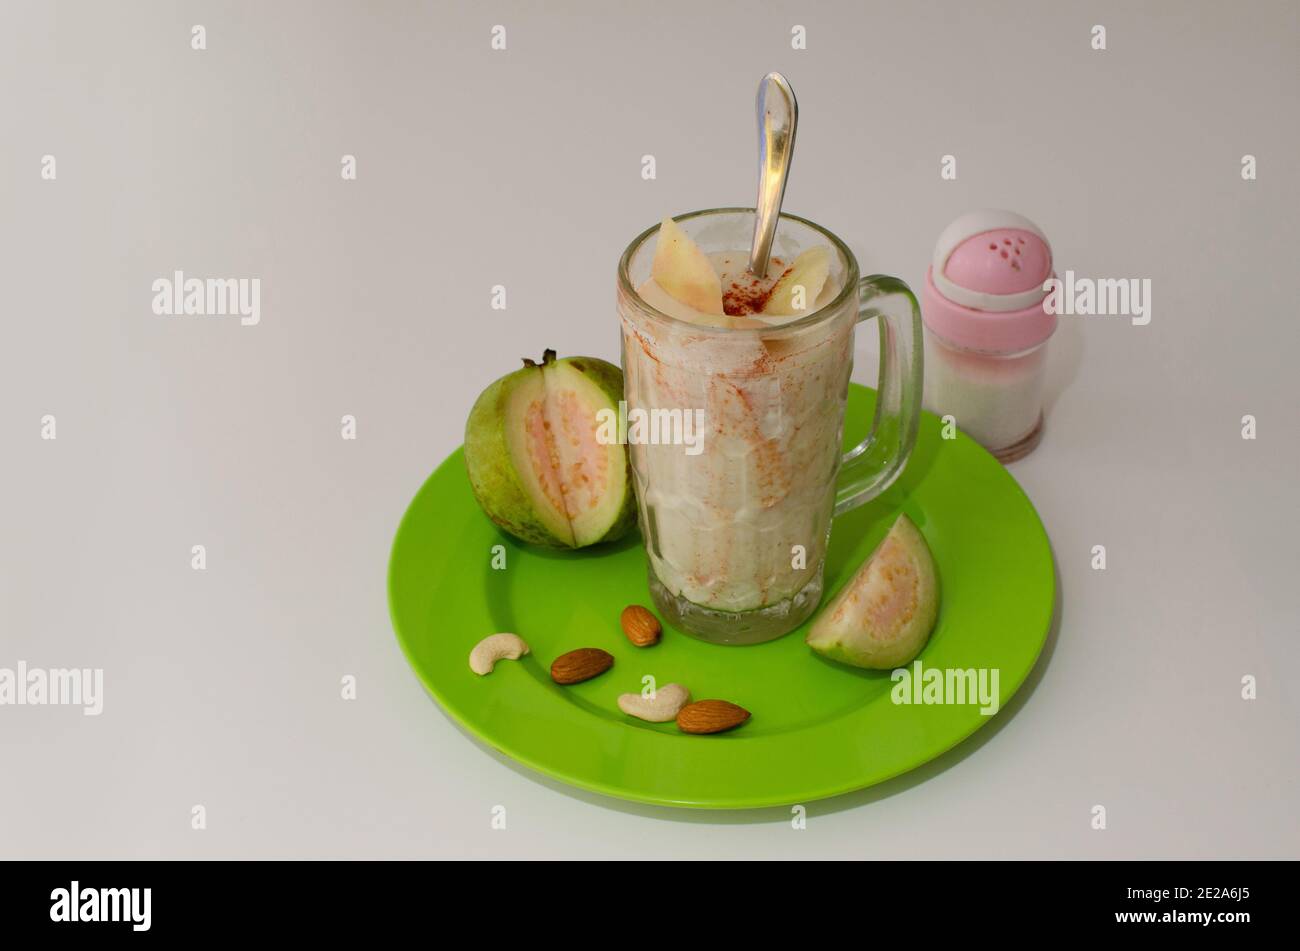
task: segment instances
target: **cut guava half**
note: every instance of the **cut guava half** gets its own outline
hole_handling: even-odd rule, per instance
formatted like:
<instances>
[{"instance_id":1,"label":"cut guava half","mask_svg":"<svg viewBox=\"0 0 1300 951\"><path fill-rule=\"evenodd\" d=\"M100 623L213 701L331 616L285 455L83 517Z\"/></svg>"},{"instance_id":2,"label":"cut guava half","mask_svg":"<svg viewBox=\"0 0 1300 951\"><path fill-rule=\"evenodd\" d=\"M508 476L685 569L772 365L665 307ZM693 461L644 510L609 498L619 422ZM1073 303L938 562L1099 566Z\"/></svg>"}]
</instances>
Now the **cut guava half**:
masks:
<instances>
[{"instance_id":1,"label":"cut guava half","mask_svg":"<svg viewBox=\"0 0 1300 951\"><path fill-rule=\"evenodd\" d=\"M626 450L622 443L599 441L603 410L615 415L623 389L621 370L605 361L581 356L556 360L554 351L547 350L540 364L525 359L525 367L495 382L481 395L472 410L466 427L465 456L471 485L480 506L496 524L522 540L552 547L575 548L618 539L634 525L636 514Z\"/></svg>"},{"instance_id":2,"label":"cut guava half","mask_svg":"<svg viewBox=\"0 0 1300 951\"><path fill-rule=\"evenodd\" d=\"M845 586L825 605L815 618L805 641L812 649L831 660L867 669L892 669L909 663L924 647L936 623L939 603L939 584L933 557L922 534L905 514L900 514L889 532Z\"/></svg>"}]
</instances>

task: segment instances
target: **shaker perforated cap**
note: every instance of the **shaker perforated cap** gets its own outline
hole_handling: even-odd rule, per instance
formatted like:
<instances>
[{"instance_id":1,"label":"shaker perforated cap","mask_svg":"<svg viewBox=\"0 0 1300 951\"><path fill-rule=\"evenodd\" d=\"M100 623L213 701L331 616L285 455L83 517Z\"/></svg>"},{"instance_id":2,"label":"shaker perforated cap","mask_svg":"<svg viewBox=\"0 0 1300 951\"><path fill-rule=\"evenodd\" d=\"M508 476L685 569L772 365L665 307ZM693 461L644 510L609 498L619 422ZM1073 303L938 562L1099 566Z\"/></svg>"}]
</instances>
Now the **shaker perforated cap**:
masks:
<instances>
[{"instance_id":1,"label":"shaker perforated cap","mask_svg":"<svg viewBox=\"0 0 1300 951\"><path fill-rule=\"evenodd\" d=\"M988 352L1010 352L1028 349L1047 339L1056 327L1056 316L1044 312L1045 282L1053 276L1052 249L1044 233L1029 219L1008 210L982 210L965 214L954 221L939 235L923 293L923 315L932 332L961 347Z\"/></svg>"}]
</instances>

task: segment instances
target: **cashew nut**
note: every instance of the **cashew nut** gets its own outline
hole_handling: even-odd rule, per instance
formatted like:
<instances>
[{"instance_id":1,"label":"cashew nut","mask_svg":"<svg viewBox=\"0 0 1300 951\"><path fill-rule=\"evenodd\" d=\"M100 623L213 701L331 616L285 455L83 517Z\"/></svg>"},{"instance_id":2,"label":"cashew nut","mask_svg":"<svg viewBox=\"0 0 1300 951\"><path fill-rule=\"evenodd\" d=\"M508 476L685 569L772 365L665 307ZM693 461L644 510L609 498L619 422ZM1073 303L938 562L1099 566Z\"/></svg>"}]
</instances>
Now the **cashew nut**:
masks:
<instances>
[{"instance_id":1,"label":"cashew nut","mask_svg":"<svg viewBox=\"0 0 1300 951\"><path fill-rule=\"evenodd\" d=\"M623 693L618 699L618 707L626 714L651 722L666 722L674 720L681 708L690 701L689 691L680 684L671 683L657 689L652 700L639 693Z\"/></svg>"},{"instance_id":2,"label":"cashew nut","mask_svg":"<svg viewBox=\"0 0 1300 951\"><path fill-rule=\"evenodd\" d=\"M530 652L530 648L522 638L512 633L498 633L486 637L475 646L469 656L469 665L472 671L481 676L492 672L497 661L501 659L516 659Z\"/></svg>"}]
</instances>

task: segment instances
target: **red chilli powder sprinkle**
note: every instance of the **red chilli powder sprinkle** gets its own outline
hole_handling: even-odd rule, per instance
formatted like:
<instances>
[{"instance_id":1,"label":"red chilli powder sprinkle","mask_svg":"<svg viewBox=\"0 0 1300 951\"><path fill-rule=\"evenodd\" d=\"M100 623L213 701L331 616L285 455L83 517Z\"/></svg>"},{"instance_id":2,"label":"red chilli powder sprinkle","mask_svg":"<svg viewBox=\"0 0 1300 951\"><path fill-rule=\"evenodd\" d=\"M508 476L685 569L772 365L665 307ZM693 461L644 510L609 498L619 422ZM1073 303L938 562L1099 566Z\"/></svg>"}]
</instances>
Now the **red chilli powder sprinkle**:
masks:
<instances>
[{"instance_id":1,"label":"red chilli powder sprinkle","mask_svg":"<svg viewBox=\"0 0 1300 951\"><path fill-rule=\"evenodd\" d=\"M743 316L754 313L761 313L766 305L776 285L776 280L764 288L764 281L752 275L748 275L740 281L733 281L723 294L723 309L727 316ZM780 266L780 259L773 258L772 263ZM786 269L780 277L787 275L790 269Z\"/></svg>"}]
</instances>

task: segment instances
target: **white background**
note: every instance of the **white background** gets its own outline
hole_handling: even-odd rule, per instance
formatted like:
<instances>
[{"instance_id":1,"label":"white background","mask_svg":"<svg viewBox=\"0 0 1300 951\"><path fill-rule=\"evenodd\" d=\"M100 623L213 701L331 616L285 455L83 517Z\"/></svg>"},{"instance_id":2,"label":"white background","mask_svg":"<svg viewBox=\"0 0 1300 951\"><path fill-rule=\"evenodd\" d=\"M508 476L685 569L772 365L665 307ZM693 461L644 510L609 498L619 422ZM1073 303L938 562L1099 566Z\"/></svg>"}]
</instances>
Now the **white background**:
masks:
<instances>
[{"instance_id":1,"label":"white background","mask_svg":"<svg viewBox=\"0 0 1300 951\"><path fill-rule=\"evenodd\" d=\"M515 4L4 3L0 6L0 243L4 339L0 347L0 665L104 667L105 713L96 719L61 707L0 707L0 857L1298 857L1297 553L1296 306L1297 6L1286 3ZM1052 239L1060 272L1152 279L1153 322L1067 318L1051 344L1051 406L1043 445L1011 470L1040 511L1058 558L1062 614L1035 675L992 725L935 763L872 790L809 806L807 830L792 831L786 809L721 815L634 806L568 789L511 764L463 735L424 693L391 634L383 591L389 543L406 504L432 468L459 444L467 410L484 385L545 347L617 360L613 268L626 242L664 214L751 201L754 189L753 89L769 69L787 73L802 105L797 154L785 206L844 235L864 266L919 283L938 231L971 207L1008 207L1034 218ZM194 276L261 277L262 323L153 316L150 282L179 268ZM857 378L874 379L870 334L860 334ZM488 49L493 24L507 26L508 51ZM357 155L358 181L340 180L340 157ZM207 545L208 570L190 570L191 545ZM509 310L490 310L489 290L506 284ZM359 439L340 440L341 415L357 416ZM941 155L957 156L957 181L939 179ZM342 675L358 677L358 700L339 699ZM43 154L57 156L57 181L40 180ZM1258 417L1258 440L1241 440L1242 415ZM1258 156L1258 181L1240 178L1245 153ZM1089 569L1094 544L1107 546L1108 570ZM1090 49L1092 25L1106 25L1108 50ZM790 49L792 25L807 27L808 50ZM1258 677L1258 700L1240 699L1244 674ZM57 441L39 438L44 414L57 416ZM207 27L207 50L189 48L194 23ZM645 153L657 156L658 180L639 177ZM507 806L508 829L489 828L495 804ZM1095 803L1109 811L1106 831L1089 827ZM189 827L196 803L207 807L207 830Z\"/></svg>"}]
</instances>

